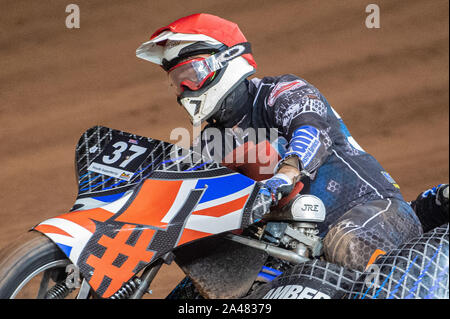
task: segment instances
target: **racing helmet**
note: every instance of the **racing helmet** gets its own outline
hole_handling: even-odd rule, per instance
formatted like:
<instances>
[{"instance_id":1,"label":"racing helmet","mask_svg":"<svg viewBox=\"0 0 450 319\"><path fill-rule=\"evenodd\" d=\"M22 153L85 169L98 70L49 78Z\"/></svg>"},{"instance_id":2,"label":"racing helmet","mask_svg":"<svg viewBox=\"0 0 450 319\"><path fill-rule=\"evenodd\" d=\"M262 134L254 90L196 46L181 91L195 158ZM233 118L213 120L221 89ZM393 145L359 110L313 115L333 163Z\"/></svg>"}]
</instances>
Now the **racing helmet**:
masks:
<instances>
[{"instance_id":1,"label":"racing helmet","mask_svg":"<svg viewBox=\"0 0 450 319\"><path fill-rule=\"evenodd\" d=\"M255 73L257 65L251 53L251 47L237 25L234 23L213 15L200 13L181 18L164 27L160 28L152 34L149 41L143 43L136 51L137 57L160 65L168 74L170 83L176 90L178 103L182 105L188 113L193 124L197 125L211 117L219 109L221 104L230 93L251 74Z\"/></svg>"}]
</instances>

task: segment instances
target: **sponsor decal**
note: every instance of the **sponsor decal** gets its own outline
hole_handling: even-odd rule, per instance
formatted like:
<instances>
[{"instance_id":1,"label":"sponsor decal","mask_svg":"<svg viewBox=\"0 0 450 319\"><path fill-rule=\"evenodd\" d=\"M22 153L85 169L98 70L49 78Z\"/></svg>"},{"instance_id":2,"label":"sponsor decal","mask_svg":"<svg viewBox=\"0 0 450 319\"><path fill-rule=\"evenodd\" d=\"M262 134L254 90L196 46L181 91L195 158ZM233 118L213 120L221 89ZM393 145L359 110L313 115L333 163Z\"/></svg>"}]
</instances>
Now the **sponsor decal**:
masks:
<instances>
[{"instance_id":1,"label":"sponsor decal","mask_svg":"<svg viewBox=\"0 0 450 319\"><path fill-rule=\"evenodd\" d=\"M385 171L381 171L381 174L386 178L389 183L393 184L393 186L399 189L400 189L400 187L396 182L390 175L389 173Z\"/></svg>"},{"instance_id":2,"label":"sponsor decal","mask_svg":"<svg viewBox=\"0 0 450 319\"><path fill-rule=\"evenodd\" d=\"M315 128L311 126L302 126L294 132L288 151L285 155L286 156L293 154L296 154L301 160L304 166L308 165L316 154L321 144L319 137L319 131Z\"/></svg>"},{"instance_id":3,"label":"sponsor decal","mask_svg":"<svg viewBox=\"0 0 450 319\"><path fill-rule=\"evenodd\" d=\"M270 106L273 106L277 98L283 94L289 91L306 85L306 83L300 80L294 80L296 81L278 83L271 92L268 98L267 104Z\"/></svg>"},{"instance_id":4,"label":"sponsor decal","mask_svg":"<svg viewBox=\"0 0 450 319\"><path fill-rule=\"evenodd\" d=\"M123 172L122 173L120 176L120 178L122 178L126 180L130 180L129 179L131 176L131 174Z\"/></svg>"},{"instance_id":5,"label":"sponsor decal","mask_svg":"<svg viewBox=\"0 0 450 319\"><path fill-rule=\"evenodd\" d=\"M139 142L135 139L130 139L129 138L128 143L131 143L137 145L138 143Z\"/></svg>"},{"instance_id":6,"label":"sponsor decal","mask_svg":"<svg viewBox=\"0 0 450 319\"><path fill-rule=\"evenodd\" d=\"M93 162L89 167L88 170L94 172L105 175L109 176L123 180L128 181L130 180L133 173L122 169L119 169L109 166Z\"/></svg>"},{"instance_id":7,"label":"sponsor decal","mask_svg":"<svg viewBox=\"0 0 450 319\"><path fill-rule=\"evenodd\" d=\"M230 61L235 58L243 54L247 49L245 45L241 44L238 44L228 49L223 52L216 58L218 63L221 64Z\"/></svg>"},{"instance_id":8,"label":"sponsor decal","mask_svg":"<svg viewBox=\"0 0 450 319\"><path fill-rule=\"evenodd\" d=\"M262 299L332 299L329 295L319 291L313 288L299 285L288 285L286 286L281 286L276 288L272 288Z\"/></svg>"}]
</instances>

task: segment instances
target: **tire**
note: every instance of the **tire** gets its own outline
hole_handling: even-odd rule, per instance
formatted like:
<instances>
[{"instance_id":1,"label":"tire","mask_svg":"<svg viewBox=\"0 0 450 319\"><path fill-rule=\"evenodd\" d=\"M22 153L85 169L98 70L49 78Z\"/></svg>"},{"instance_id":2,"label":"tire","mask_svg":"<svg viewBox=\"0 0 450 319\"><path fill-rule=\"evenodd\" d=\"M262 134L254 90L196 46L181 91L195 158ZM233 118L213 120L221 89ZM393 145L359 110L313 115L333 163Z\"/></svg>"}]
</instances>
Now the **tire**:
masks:
<instances>
[{"instance_id":1,"label":"tire","mask_svg":"<svg viewBox=\"0 0 450 319\"><path fill-rule=\"evenodd\" d=\"M355 283L351 291L346 297L349 299L449 299L449 223L436 228L421 236L413 239L384 255L379 257L373 265L371 272L366 271Z\"/></svg>"},{"instance_id":2,"label":"tire","mask_svg":"<svg viewBox=\"0 0 450 319\"><path fill-rule=\"evenodd\" d=\"M322 260L313 260L295 266L276 278L272 281L259 288L247 298L250 299L340 299L351 290L352 285L360 273Z\"/></svg>"},{"instance_id":3,"label":"tire","mask_svg":"<svg viewBox=\"0 0 450 319\"><path fill-rule=\"evenodd\" d=\"M38 298L61 297L56 291L62 292L56 285L63 283L67 277L66 268L71 263L61 250L49 239L43 235L35 231L31 231L19 238L12 244L4 248L0 253L0 299L19 298ZM49 285L53 279L53 287ZM41 277L40 284L37 280Z\"/></svg>"}]
</instances>

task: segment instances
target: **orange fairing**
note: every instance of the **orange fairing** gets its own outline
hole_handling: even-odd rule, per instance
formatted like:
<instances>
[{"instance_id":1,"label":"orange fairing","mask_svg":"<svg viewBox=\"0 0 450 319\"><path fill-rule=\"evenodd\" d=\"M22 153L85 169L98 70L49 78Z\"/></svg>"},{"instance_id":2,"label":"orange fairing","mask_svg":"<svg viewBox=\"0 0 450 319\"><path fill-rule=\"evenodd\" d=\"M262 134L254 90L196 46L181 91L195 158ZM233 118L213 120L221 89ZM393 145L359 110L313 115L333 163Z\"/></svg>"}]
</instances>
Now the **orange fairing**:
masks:
<instances>
[{"instance_id":1,"label":"orange fairing","mask_svg":"<svg viewBox=\"0 0 450 319\"><path fill-rule=\"evenodd\" d=\"M79 232L74 229L69 227L70 223L65 222L65 224L61 223L65 221L71 222L82 227L84 229L90 233L94 233L96 229L95 222L96 221L104 222L108 219L114 214L101 208L95 208L89 210L70 212L71 213L66 213L41 223L33 228L36 230L46 234L55 234L68 236L76 238Z\"/></svg>"},{"instance_id":2,"label":"orange fairing","mask_svg":"<svg viewBox=\"0 0 450 319\"><path fill-rule=\"evenodd\" d=\"M111 281L102 295L104 297L109 297L119 289L121 288L122 284L130 279L135 273L135 268L140 262L149 263L154 255L154 251L147 251L148 244L154 236L155 230L148 229L144 229L133 247L127 243L133 230L136 230L136 226L125 224L117 233L114 238L104 235L99 239L98 244L106 248L105 252L101 258L91 255L87 259L85 263L95 269L89 281L92 288L98 290L106 276ZM123 256L124 261L119 264L115 261L120 257L118 256Z\"/></svg>"},{"instance_id":3,"label":"orange fairing","mask_svg":"<svg viewBox=\"0 0 450 319\"><path fill-rule=\"evenodd\" d=\"M151 179L145 181L140 190L138 195L124 213L114 220L119 222L130 223L141 225L151 225L157 227L163 228L168 224L162 221L162 220L174 203L181 185L182 181L178 180L174 181L156 180L149 180Z\"/></svg>"},{"instance_id":4,"label":"orange fairing","mask_svg":"<svg viewBox=\"0 0 450 319\"><path fill-rule=\"evenodd\" d=\"M65 236L69 237L73 237L73 236L61 229L55 226L49 225L41 224L37 226L34 229L42 233L51 234L56 234Z\"/></svg>"},{"instance_id":5,"label":"orange fairing","mask_svg":"<svg viewBox=\"0 0 450 319\"><path fill-rule=\"evenodd\" d=\"M72 211L43 221L33 228L49 237L79 269L80 273L99 297L107 298L113 296L131 279L145 267L179 246L209 236L246 227L251 221L251 206L258 189L254 180L214 163L202 161L191 165L169 157L170 144L103 127L97 126L83 133L77 146L77 165L79 181L79 192ZM130 174L128 179L122 179L124 173Z\"/></svg>"},{"instance_id":6,"label":"orange fairing","mask_svg":"<svg viewBox=\"0 0 450 319\"><path fill-rule=\"evenodd\" d=\"M211 177L197 178L194 172L188 179L185 174L179 179L145 179L140 187L116 200L100 207L67 213L45 221L35 227L54 241L78 267L91 286L99 296L106 298L111 296L146 265L177 246L215 234L241 228L244 210L254 189L254 181L235 173L230 173Z\"/></svg>"}]
</instances>

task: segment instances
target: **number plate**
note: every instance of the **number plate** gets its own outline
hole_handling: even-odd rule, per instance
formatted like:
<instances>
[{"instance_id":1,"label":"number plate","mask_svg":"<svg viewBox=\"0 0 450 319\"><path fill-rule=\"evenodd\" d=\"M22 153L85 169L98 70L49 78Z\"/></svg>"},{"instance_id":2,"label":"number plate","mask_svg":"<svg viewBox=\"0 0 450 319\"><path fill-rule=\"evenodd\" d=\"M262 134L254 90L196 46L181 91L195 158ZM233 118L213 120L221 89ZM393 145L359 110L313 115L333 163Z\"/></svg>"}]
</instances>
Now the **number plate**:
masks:
<instances>
[{"instance_id":1,"label":"number plate","mask_svg":"<svg viewBox=\"0 0 450 319\"><path fill-rule=\"evenodd\" d=\"M123 180L129 181L140 166L151 152L151 146L149 140L139 140L124 136L114 135L111 141L93 161L88 168L88 170L94 172L109 176Z\"/></svg>"}]
</instances>

